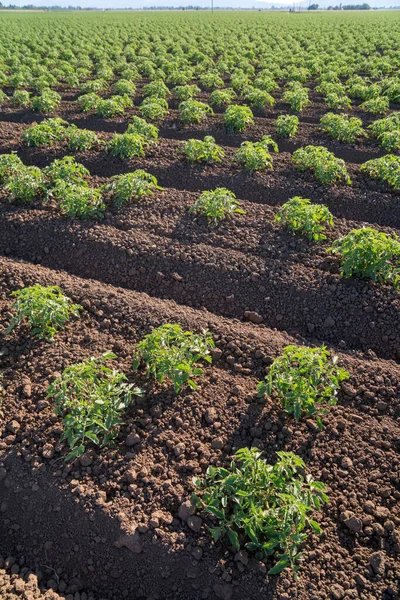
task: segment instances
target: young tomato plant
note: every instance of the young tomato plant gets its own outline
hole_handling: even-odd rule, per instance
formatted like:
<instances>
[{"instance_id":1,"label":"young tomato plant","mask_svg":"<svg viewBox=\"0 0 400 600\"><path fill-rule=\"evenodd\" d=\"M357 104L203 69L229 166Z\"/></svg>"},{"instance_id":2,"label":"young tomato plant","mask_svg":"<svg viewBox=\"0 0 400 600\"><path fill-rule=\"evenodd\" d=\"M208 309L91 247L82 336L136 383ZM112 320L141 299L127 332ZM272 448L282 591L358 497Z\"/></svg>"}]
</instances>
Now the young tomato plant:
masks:
<instances>
[{"instance_id":1,"label":"young tomato plant","mask_svg":"<svg viewBox=\"0 0 400 600\"><path fill-rule=\"evenodd\" d=\"M329 136L336 140L351 143L355 142L359 137L365 135L365 133L362 127L362 121L355 117L348 117L347 115L343 115L328 113L320 119L321 130L325 132Z\"/></svg>"},{"instance_id":2,"label":"young tomato plant","mask_svg":"<svg viewBox=\"0 0 400 600\"><path fill-rule=\"evenodd\" d=\"M115 134L106 145L106 150L112 154L124 160L136 157L144 157L146 148L148 143L143 136L135 133L127 133L123 134Z\"/></svg>"},{"instance_id":3,"label":"young tomato plant","mask_svg":"<svg viewBox=\"0 0 400 600\"><path fill-rule=\"evenodd\" d=\"M294 137L297 133L299 121L298 117L295 115L279 115L276 121L276 129L278 134L282 137Z\"/></svg>"},{"instance_id":4,"label":"young tomato plant","mask_svg":"<svg viewBox=\"0 0 400 600\"><path fill-rule=\"evenodd\" d=\"M289 84L287 84L287 88L283 94L283 100L288 103L291 109L296 112L301 112L305 106L309 105L308 90L300 84L296 82L292 82Z\"/></svg>"},{"instance_id":5,"label":"young tomato plant","mask_svg":"<svg viewBox=\"0 0 400 600\"><path fill-rule=\"evenodd\" d=\"M391 236L370 227L352 230L345 236L335 241L329 251L340 256L341 260L341 276L347 278L355 275L363 278L367 278L382 284L391 284L397 288L400 284L400 239L395 233Z\"/></svg>"},{"instance_id":6,"label":"young tomato plant","mask_svg":"<svg viewBox=\"0 0 400 600\"><path fill-rule=\"evenodd\" d=\"M12 172L5 181L4 185L4 189L9 196L10 201L23 204L30 204L38 194L42 194L45 189L45 179L41 170L37 167L33 166L27 167L23 165L19 169Z\"/></svg>"},{"instance_id":7,"label":"young tomato plant","mask_svg":"<svg viewBox=\"0 0 400 600\"><path fill-rule=\"evenodd\" d=\"M150 143L156 143L158 140L159 129L153 124L146 122L146 120L141 118L137 116L133 116L129 125L128 126L126 133L131 134L137 134L142 136Z\"/></svg>"},{"instance_id":8,"label":"young tomato plant","mask_svg":"<svg viewBox=\"0 0 400 600\"><path fill-rule=\"evenodd\" d=\"M189 163L204 162L209 163L216 162L220 162L225 155L225 153L221 147L215 143L215 139L211 136L205 136L204 141L191 138L182 144L182 148L181 150Z\"/></svg>"},{"instance_id":9,"label":"young tomato plant","mask_svg":"<svg viewBox=\"0 0 400 600\"><path fill-rule=\"evenodd\" d=\"M243 131L250 125L254 124L253 114L250 108L246 106L236 105L230 105L226 110L224 114L224 122L227 130L232 132L239 131L239 132Z\"/></svg>"},{"instance_id":10,"label":"young tomato plant","mask_svg":"<svg viewBox=\"0 0 400 600\"><path fill-rule=\"evenodd\" d=\"M216 188L215 190L202 192L199 198L192 207L191 211L205 216L208 220L214 224L216 224L227 216L235 213L242 214L246 213L240 208L240 204L233 192L225 188Z\"/></svg>"},{"instance_id":11,"label":"young tomato plant","mask_svg":"<svg viewBox=\"0 0 400 600\"><path fill-rule=\"evenodd\" d=\"M91 188L84 181L84 184L71 182L59 179L49 192L49 196L55 199L58 203L58 208L62 214L72 218L85 219L96 217L104 218L105 205L102 197L101 188Z\"/></svg>"},{"instance_id":12,"label":"young tomato plant","mask_svg":"<svg viewBox=\"0 0 400 600\"><path fill-rule=\"evenodd\" d=\"M272 107L275 101L273 97L267 91L257 88L249 87L244 89L244 97L251 107L255 108L261 111L265 110L268 107Z\"/></svg>"},{"instance_id":13,"label":"young tomato plant","mask_svg":"<svg viewBox=\"0 0 400 600\"><path fill-rule=\"evenodd\" d=\"M387 152L400 151L400 113L393 113L386 118L375 121L368 127L372 133L378 140L380 144Z\"/></svg>"},{"instance_id":14,"label":"young tomato plant","mask_svg":"<svg viewBox=\"0 0 400 600\"><path fill-rule=\"evenodd\" d=\"M236 96L235 91L229 88L219 90L215 90L211 93L209 97L208 102L211 106L215 106L220 107L225 105L229 105Z\"/></svg>"},{"instance_id":15,"label":"young tomato plant","mask_svg":"<svg viewBox=\"0 0 400 600\"><path fill-rule=\"evenodd\" d=\"M278 147L274 140L269 136L264 136L260 142L251 142L247 141L243 142L233 158L234 161L242 165L244 169L252 173L256 171L264 170L266 168L273 169L272 157L268 150L270 146L274 152L278 152Z\"/></svg>"},{"instance_id":16,"label":"young tomato plant","mask_svg":"<svg viewBox=\"0 0 400 600\"><path fill-rule=\"evenodd\" d=\"M163 98L149 96L144 99L140 107L139 106L139 111L142 116L143 117L152 121L162 121L168 113L168 105L167 101Z\"/></svg>"},{"instance_id":17,"label":"young tomato plant","mask_svg":"<svg viewBox=\"0 0 400 600\"><path fill-rule=\"evenodd\" d=\"M329 361L330 354L325 347L310 348L305 347L290 346L284 347L283 354L273 361L265 378L258 384L257 391L258 398L274 395L280 399L283 409L294 416L296 420L313 415L317 416L318 425L322 427L321 415L328 413L326 407L337 403L337 393L341 382L349 379L349 374L337 366L337 357L333 357L332 362Z\"/></svg>"},{"instance_id":18,"label":"young tomato plant","mask_svg":"<svg viewBox=\"0 0 400 600\"><path fill-rule=\"evenodd\" d=\"M89 171L81 164L75 161L74 157L70 156L67 156L63 158L54 160L49 166L44 169L44 173L51 185L56 185L61 180L70 183L77 183L86 184L85 180L82 178L90 176Z\"/></svg>"},{"instance_id":19,"label":"young tomato plant","mask_svg":"<svg viewBox=\"0 0 400 600\"><path fill-rule=\"evenodd\" d=\"M66 457L67 462L80 456L85 452L87 443L94 443L102 448L106 446L113 446L119 427L123 422L121 418L122 413L132 401L132 397L142 395L142 391L127 382L127 377L122 373L106 366L106 361L115 359L116 355L110 352L106 352L101 357L92 357L80 363L69 365L63 372L48 388L47 397L55 400L55 413L63 418L64 430L61 438L67 441L70 451Z\"/></svg>"},{"instance_id":20,"label":"young tomato plant","mask_svg":"<svg viewBox=\"0 0 400 600\"><path fill-rule=\"evenodd\" d=\"M209 530L215 542L226 536L236 552L243 546L254 553L258 559L269 556L278 561L269 571L270 575L277 574L289 566L297 574L301 557L300 547L307 539L306 527L316 534L322 533L320 525L312 519L312 513L320 509L323 504L328 502L325 485L316 481L309 475L305 477L299 473L307 466L301 458L290 452L277 452L278 459L273 466L261 458L261 452L255 448L241 448L235 453L235 458L227 468L210 465L204 480L194 479L195 491L192 501L216 522Z\"/></svg>"},{"instance_id":21,"label":"young tomato plant","mask_svg":"<svg viewBox=\"0 0 400 600\"><path fill-rule=\"evenodd\" d=\"M58 118L49 118L51 119L46 119L39 124L34 123L23 132L21 136L23 142L28 146L36 147L45 146L52 146L56 143L64 140L65 138L68 126L68 122Z\"/></svg>"},{"instance_id":22,"label":"young tomato plant","mask_svg":"<svg viewBox=\"0 0 400 600\"><path fill-rule=\"evenodd\" d=\"M184 124L198 124L202 122L207 119L208 115L214 115L212 108L206 104L192 99L190 99L180 103L178 108L180 121Z\"/></svg>"},{"instance_id":23,"label":"young tomato plant","mask_svg":"<svg viewBox=\"0 0 400 600\"><path fill-rule=\"evenodd\" d=\"M374 114L383 114L387 112L389 108L389 99L385 96L376 96L364 102L361 106L365 111Z\"/></svg>"},{"instance_id":24,"label":"young tomato plant","mask_svg":"<svg viewBox=\"0 0 400 600\"><path fill-rule=\"evenodd\" d=\"M318 241L327 239L323 232L327 226L332 227L334 226L333 216L326 206L318 204L312 204L310 200L297 195L281 206L275 217L277 221L287 227L290 231L297 232L307 236L309 240Z\"/></svg>"},{"instance_id":25,"label":"young tomato plant","mask_svg":"<svg viewBox=\"0 0 400 600\"><path fill-rule=\"evenodd\" d=\"M71 316L79 316L79 311L83 308L79 305L73 304L69 298L62 293L61 289L57 286L51 286L45 287L38 284L31 287L28 287L12 292L11 297L17 298L11 307L15 313L10 322L6 334L12 332L14 328L18 326L25 321L31 330L32 336L41 339L45 339L51 341L54 337L58 329L62 328Z\"/></svg>"},{"instance_id":26,"label":"young tomato plant","mask_svg":"<svg viewBox=\"0 0 400 600\"><path fill-rule=\"evenodd\" d=\"M308 170L314 173L317 180L324 184L328 184L343 180L347 185L351 183L344 161L336 157L323 146L307 146L304 148L300 148L293 153L292 160L297 170L302 171Z\"/></svg>"},{"instance_id":27,"label":"young tomato plant","mask_svg":"<svg viewBox=\"0 0 400 600\"><path fill-rule=\"evenodd\" d=\"M400 191L400 157L390 154L389 154L380 158L370 160L361 165L360 169L370 177L384 182L395 191Z\"/></svg>"},{"instance_id":28,"label":"young tomato plant","mask_svg":"<svg viewBox=\"0 0 400 600\"><path fill-rule=\"evenodd\" d=\"M14 151L13 153L0 155L0 183L2 183L9 177L13 174L25 168L25 166L17 154Z\"/></svg>"},{"instance_id":29,"label":"young tomato plant","mask_svg":"<svg viewBox=\"0 0 400 600\"><path fill-rule=\"evenodd\" d=\"M173 382L175 394L179 392L182 386L186 384L192 389L198 388L192 379L202 374L203 370L195 365L201 361L212 363L210 352L215 346L210 334L205 331L201 334L185 331L177 324L167 323L155 329L138 344L135 359L132 367L135 372L143 364L148 375L162 383L166 377Z\"/></svg>"},{"instance_id":30,"label":"young tomato plant","mask_svg":"<svg viewBox=\"0 0 400 600\"><path fill-rule=\"evenodd\" d=\"M146 196L153 194L154 190L163 190L158 184L156 177L142 170L137 170L133 172L115 176L111 178L110 184L105 188L112 193L114 200L114 205L118 207L132 200L139 200Z\"/></svg>"},{"instance_id":31,"label":"young tomato plant","mask_svg":"<svg viewBox=\"0 0 400 600\"><path fill-rule=\"evenodd\" d=\"M80 129L74 125L68 127L66 134L68 149L74 152L80 151L87 150L91 149L95 144L103 143L97 136L95 132L87 129Z\"/></svg>"},{"instance_id":32,"label":"young tomato plant","mask_svg":"<svg viewBox=\"0 0 400 600\"><path fill-rule=\"evenodd\" d=\"M32 107L34 111L45 113L54 112L60 104L61 100L61 96L57 92L50 90L44 90L41 96L37 96L32 99Z\"/></svg>"},{"instance_id":33,"label":"young tomato plant","mask_svg":"<svg viewBox=\"0 0 400 600\"><path fill-rule=\"evenodd\" d=\"M201 92L200 88L196 85L184 85L180 86L176 86L172 91L175 98L180 102L182 102L193 98Z\"/></svg>"}]
</instances>

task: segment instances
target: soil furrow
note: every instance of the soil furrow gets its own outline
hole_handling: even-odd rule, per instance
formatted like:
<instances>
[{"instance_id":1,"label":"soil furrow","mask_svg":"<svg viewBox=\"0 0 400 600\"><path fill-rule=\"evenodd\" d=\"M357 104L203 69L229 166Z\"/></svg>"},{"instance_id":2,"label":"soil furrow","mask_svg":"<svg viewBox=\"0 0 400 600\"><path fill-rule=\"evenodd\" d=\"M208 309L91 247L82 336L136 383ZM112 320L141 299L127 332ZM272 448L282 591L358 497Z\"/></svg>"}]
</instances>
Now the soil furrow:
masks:
<instances>
[{"instance_id":1,"label":"soil furrow","mask_svg":"<svg viewBox=\"0 0 400 600\"><path fill-rule=\"evenodd\" d=\"M400 325L397 318L399 307L399 293L389 288L358 280L340 281L335 264L325 272L298 264L283 263L278 259L249 256L235 250L215 248L203 243L194 246L137 231L122 231L107 225L71 223L51 214L33 211L28 215L19 212L8 220L2 218L0 225L1 253L41 264L54 269L63 269L77 275L171 299L196 308L205 307L216 314L243 319L244 311L255 311L265 325L304 335L311 333L321 342L340 343L349 348L369 349L384 357L395 358L399 350L400 340Z\"/></svg>"}]
</instances>

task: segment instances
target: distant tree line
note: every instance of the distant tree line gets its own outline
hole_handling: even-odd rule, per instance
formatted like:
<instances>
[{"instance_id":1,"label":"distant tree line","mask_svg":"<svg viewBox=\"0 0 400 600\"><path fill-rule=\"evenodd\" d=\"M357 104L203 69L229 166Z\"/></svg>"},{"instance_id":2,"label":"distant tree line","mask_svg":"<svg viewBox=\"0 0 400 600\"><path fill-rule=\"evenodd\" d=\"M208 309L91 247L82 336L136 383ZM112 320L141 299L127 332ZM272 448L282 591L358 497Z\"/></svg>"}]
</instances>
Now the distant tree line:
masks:
<instances>
[{"instance_id":1,"label":"distant tree line","mask_svg":"<svg viewBox=\"0 0 400 600\"><path fill-rule=\"evenodd\" d=\"M370 4L365 3L364 4L354 5L344 5L328 6L327 10L370 10L371 8Z\"/></svg>"}]
</instances>

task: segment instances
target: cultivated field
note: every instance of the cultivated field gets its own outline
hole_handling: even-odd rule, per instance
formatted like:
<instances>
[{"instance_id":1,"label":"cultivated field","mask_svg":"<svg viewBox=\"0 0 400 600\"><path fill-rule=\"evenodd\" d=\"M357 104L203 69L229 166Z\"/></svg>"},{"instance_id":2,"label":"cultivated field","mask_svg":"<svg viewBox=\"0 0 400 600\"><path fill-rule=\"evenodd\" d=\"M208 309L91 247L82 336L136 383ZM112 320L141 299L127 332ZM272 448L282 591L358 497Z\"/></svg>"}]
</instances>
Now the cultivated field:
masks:
<instances>
[{"instance_id":1,"label":"cultivated field","mask_svg":"<svg viewBox=\"0 0 400 600\"><path fill-rule=\"evenodd\" d=\"M134 600L188 600L391 599L400 598L400 238L400 13L269 14L252 12L84 13L0 13L0 595L1 599Z\"/></svg>"}]
</instances>

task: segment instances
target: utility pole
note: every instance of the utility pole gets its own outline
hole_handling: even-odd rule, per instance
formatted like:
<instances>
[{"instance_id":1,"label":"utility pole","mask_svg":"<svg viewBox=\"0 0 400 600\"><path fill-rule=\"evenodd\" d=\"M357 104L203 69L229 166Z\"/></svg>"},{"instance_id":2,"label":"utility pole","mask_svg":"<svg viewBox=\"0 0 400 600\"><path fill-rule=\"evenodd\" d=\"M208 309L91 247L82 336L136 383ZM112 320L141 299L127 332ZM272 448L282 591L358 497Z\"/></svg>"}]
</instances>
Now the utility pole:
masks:
<instances>
[{"instance_id":1,"label":"utility pole","mask_svg":"<svg viewBox=\"0 0 400 600\"><path fill-rule=\"evenodd\" d=\"M213 14L213 0L211 0L211 8Z\"/></svg>"}]
</instances>

